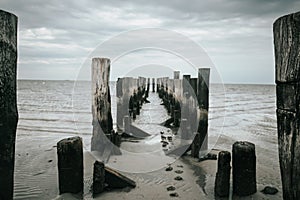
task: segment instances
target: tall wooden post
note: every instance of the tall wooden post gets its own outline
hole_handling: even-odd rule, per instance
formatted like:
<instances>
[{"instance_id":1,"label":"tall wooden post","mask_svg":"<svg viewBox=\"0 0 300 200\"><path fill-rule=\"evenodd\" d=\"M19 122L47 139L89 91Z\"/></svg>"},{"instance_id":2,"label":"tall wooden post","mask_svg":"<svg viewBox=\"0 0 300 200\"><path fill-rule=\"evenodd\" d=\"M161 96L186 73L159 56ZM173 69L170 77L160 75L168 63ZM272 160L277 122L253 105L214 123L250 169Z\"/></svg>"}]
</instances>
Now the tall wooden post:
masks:
<instances>
[{"instance_id":1,"label":"tall wooden post","mask_svg":"<svg viewBox=\"0 0 300 200\"><path fill-rule=\"evenodd\" d=\"M300 199L300 150L300 12L291 14L282 17L276 20L273 26L274 37L275 57L277 101L277 120L278 134L279 154L283 192L283 198L287 200L293 200Z\"/></svg>"},{"instance_id":2,"label":"tall wooden post","mask_svg":"<svg viewBox=\"0 0 300 200\"><path fill-rule=\"evenodd\" d=\"M155 78L152 78L152 92L155 92Z\"/></svg>"},{"instance_id":3,"label":"tall wooden post","mask_svg":"<svg viewBox=\"0 0 300 200\"><path fill-rule=\"evenodd\" d=\"M111 112L111 102L109 86L110 62L109 58L93 58L92 61L92 101L93 129L93 133L91 145L91 150L96 151L103 152L106 146L109 142L110 135L113 129L113 122Z\"/></svg>"},{"instance_id":4,"label":"tall wooden post","mask_svg":"<svg viewBox=\"0 0 300 200\"><path fill-rule=\"evenodd\" d=\"M117 118L117 126L119 130L122 130L123 128L123 117L125 113L124 110L125 110L123 100L123 78L118 78L116 86L116 90L117 104L117 114L116 112Z\"/></svg>"},{"instance_id":5,"label":"tall wooden post","mask_svg":"<svg viewBox=\"0 0 300 200\"><path fill-rule=\"evenodd\" d=\"M208 112L209 104L209 85L210 69L208 68L199 68L198 75L197 93L199 107L202 109L206 109Z\"/></svg>"},{"instance_id":6,"label":"tall wooden post","mask_svg":"<svg viewBox=\"0 0 300 200\"><path fill-rule=\"evenodd\" d=\"M15 145L16 131L18 119L16 88L17 58L17 17L10 13L0 10L0 199L13 199L14 172L15 150Z\"/></svg>"},{"instance_id":7,"label":"tall wooden post","mask_svg":"<svg viewBox=\"0 0 300 200\"><path fill-rule=\"evenodd\" d=\"M208 68L199 68L198 70L197 91L197 96L199 109L198 118L199 120L197 133L193 141L192 148L192 154L194 157L198 157L200 150L200 156L204 155L205 154L207 149L208 149L208 137L207 133L208 129L208 119L209 97L209 83L210 69Z\"/></svg>"}]
</instances>

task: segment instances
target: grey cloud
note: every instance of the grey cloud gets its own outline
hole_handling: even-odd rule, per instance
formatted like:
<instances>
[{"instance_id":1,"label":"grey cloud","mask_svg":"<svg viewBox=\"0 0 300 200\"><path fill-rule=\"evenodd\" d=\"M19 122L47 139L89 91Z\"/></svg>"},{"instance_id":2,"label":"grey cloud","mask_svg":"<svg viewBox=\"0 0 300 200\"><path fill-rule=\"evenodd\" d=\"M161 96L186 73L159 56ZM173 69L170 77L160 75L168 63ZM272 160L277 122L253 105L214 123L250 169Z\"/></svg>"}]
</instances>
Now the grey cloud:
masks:
<instances>
[{"instance_id":1,"label":"grey cloud","mask_svg":"<svg viewBox=\"0 0 300 200\"><path fill-rule=\"evenodd\" d=\"M83 62L84 58L100 43L124 31L138 28L153 27L159 27L177 31L186 35L205 47L208 52L222 72L227 83L247 79L245 71L254 76L258 68L264 68L267 73L273 75L272 22L281 15L296 11L300 6L299 1L293 0L282 1L270 0L265 1L255 0L215 0L209 1L191 0L187 1L179 0L167 1L155 0L151 1L145 0L124 1L120 0L101 1L95 0L79 0L75 1L67 0L62 1L58 0L47 1L35 0L2 0L0 4L1 8L12 12L19 16L19 50L20 54L19 78L56 78L51 70L61 69L60 78L64 79L63 71L69 79L71 72L76 73L75 61ZM262 76L259 80L253 79L255 81L271 83L274 81L272 75ZM228 71L236 70L241 77L232 77ZM249 64L253 59L258 59L254 68L249 69ZM40 69L41 67L46 69L39 72L29 73L34 69ZM46 29L49 33L38 32L42 27ZM28 31L36 31L36 33L25 36ZM51 64L42 65L43 61L47 63L52 60ZM118 43L110 49L118 48ZM186 47L187 52L194 50ZM130 45L129 41L123 45Z\"/></svg>"}]
</instances>

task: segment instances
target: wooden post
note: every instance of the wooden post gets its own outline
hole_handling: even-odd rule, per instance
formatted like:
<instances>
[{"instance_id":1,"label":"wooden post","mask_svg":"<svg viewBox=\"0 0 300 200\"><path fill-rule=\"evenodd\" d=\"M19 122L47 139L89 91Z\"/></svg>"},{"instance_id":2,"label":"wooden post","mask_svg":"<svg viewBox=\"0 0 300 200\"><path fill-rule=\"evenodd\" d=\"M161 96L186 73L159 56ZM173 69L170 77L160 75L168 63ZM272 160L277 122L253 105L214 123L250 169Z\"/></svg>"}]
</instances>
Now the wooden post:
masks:
<instances>
[{"instance_id":1,"label":"wooden post","mask_svg":"<svg viewBox=\"0 0 300 200\"><path fill-rule=\"evenodd\" d=\"M190 85L192 89L191 94L193 104L191 106L190 104L189 115L189 119L191 127L192 133L197 132L197 123L198 125L197 116L198 105L197 94L197 78L191 78L190 81Z\"/></svg>"},{"instance_id":2,"label":"wooden post","mask_svg":"<svg viewBox=\"0 0 300 200\"><path fill-rule=\"evenodd\" d=\"M181 114L182 118L188 119L189 115L189 111L188 106L189 106L187 102L190 96L191 89L190 84L190 75L183 75L182 84L182 90L183 94L182 103L182 110Z\"/></svg>"},{"instance_id":3,"label":"wooden post","mask_svg":"<svg viewBox=\"0 0 300 200\"><path fill-rule=\"evenodd\" d=\"M218 155L218 170L216 174L215 185L215 192L216 196L223 197L229 197L230 183L230 174L231 168L230 164L231 160L231 156L230 152L226 151L220 151Z\"/></svg>"},{"instance_id":4,"label":"wooden post","mask_svg":"<svg viewBox=\"0 0 300 200\"><path fill-rule=\"evenodd\" d=\"M128 134L130 134L131 118L130 117L126 115L125 117L124 115L124 132Z\"/></svg>"},{"instance_id":5,"label":"wooden post","mask_svg":"<svg viewBox=\"0 0 300 200\"><path fill-rule=\"evenodd\" d=\"M93 188L92 186L93 193L93 197L97 194L103 192L105 185L105 167L104 163L97 161L96 160L94 164L93 179Z\"/></svg>"},{"instance_id":6,"label":"wooden post","mask_svg":"<svg viewBox=\"0 0 300 200\"><path fill-rule=\"evenodd\" d=\"M106 58L93 58L92 61L92 104L93 124L93 133L91 145L91 150L96 151L103 152L107 143L109 142L106 136L110 137L113 127L113 122L111 112L111 102L109 86L110 62L110 60Z\"/></svg>"},{"instance_id":7,"label":"wooden post","mask_svg":"<svg viewBox=\"0 0 300 200\"><path fill-rule=\"evenodd\" d=\"M197 143L194 146L198 149L195 149L195 153L196 152L200 150L200 154L205 154L208 148L208 137L207 133L208 129L208 119L209 99L209 83L210 69L208 68L199 68L198 74L197 89L197 96L199 109L199 115L198 113L199 119L198 132L199 136L195 138L193 142Z\"/></svg>"},{"instance_id":8,"label":"wooden post","mask_svg":"<svg viewBox=\"0 0 300 200\"><path fill-rule=\"evenodd\" d=\"M66 193L78 193L83 191L83 154L82 139L79 137L73 137L71 138L63 139L57 143L58 165L59 187L59 194Z\"/></svg>"},{"instance_id":9,"label":"wooden post","mask_svg":"<svg viewBox=\"0 0 300 200\"><path fill-rule=\"evenodd\" d=\"M183 118L181 121L180 127L181 129L181 139L186 140L188 139L188 124L187 119Z\"/></svg>"},{"instance_id":10,"label":"wooden post","mask_svg":"<svg viewBox=\"0 0 300 200\"><path fill-rule=\"evenodd\" d=\"M123 127L123 117L125 113L124 112L125 108L124 110L123 97L123 80L122 78L118 78L116 86L116 90L117 104L117 114L116 112L117 118L117 125L118 129L122 129Z\"/></svg>"},{"instance_id":11,"label":"wooden post","mask_svg":"<svg viewBox=\"0 0 300 200\"><path fill-rule=\"evenodd\" d=\"M145 95L145 99L149 97L150 85L150 78L148 78L147 81L147 86Z\"/></svg>"},{"instance_id":12,"label":"wooden post","mask_svg":"<svg viewBox=\"0 0 300 200\"><path fill-rule=\"evenodd\" d=\"M208 68L199 68L198 75L197 92L198 103L200 108L202 109L206 109L208 112L209 106L209 85L210 69Z\"/></svg>"},{"instance_id":13,"label":"wooden post","mask_svg":"<svg viewBox=\"0 0 300 200\"><path fill-rule=\"evenodd\" d=\"M276 85L277 101L277 121L278 133L279 155L283 193L283 198L286 200L293 200L300 199L300 150L300 80L300 31L300 12L287 15L276 20L273 26L274 37L275 57L276 79L277 87Z\"/></svg>"},{"instance_id":14,"label":"wooden post","mask_svg":"<svg viewBox=\"0 0 300 200\"><path fill-rule=\"evenodd\" d=\"M152 78L152 92L155 92L155 78Z\"/></svg>"},{"instance_id":15,"label":"wooden post","mask_svg":"<svg viewBox=\"0 0 300 200\"><path fill-rule=\"evenodd\" d=\"M180 77L180 71L174 71L174 79L179 79Z\"/></svg>"},{"instance_id":16,"label":"wooden post","mask_svg":"<svg viewBox=\"0 0 300 200\"><path fill-rule=\"evenodd\" d=\"M256 164L255 145L249 142L239 141L241 142L235 142L233 145L232 153L233 161L232 159L233 167L233 193L239 196L245 196L250 195L256 193L257 189L256 182Z\"/></svg>"},{"instance_id":17,"label":"wooden post","mask_svg":"<svg viewBox=\"0 0 300 200\"><path fill-rule=\"evenodd\" d=\"M17 62L17 17L10 13L0 10L0 199L13 199L14 174L15 152L15 145L16 131L18 119L17 103L16 98L16 84Z\"/></svg>"}]
</instances>

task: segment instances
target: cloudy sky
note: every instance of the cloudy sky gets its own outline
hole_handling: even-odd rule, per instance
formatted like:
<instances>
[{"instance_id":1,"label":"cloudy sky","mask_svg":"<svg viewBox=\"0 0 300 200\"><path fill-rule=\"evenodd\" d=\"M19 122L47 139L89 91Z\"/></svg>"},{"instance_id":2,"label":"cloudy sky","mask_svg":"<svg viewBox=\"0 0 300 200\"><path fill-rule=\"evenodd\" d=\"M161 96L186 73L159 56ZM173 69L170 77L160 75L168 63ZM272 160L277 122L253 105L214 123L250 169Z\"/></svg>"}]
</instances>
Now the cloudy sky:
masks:
<instances>
[{"instance_id":1,"label":"cloudy sky","mask_svg":"<svg viewBox=\"0 0 300 200\"><path fill-rule=\"evenodd\" d=\"M105 1L91 0L53 0L49 1L35 0L0 0L0 9L12 12L19 17L19 56L18 79L58 79L67 80L76 79L87 59L95 49L100 48L102 43L128 31L146 28L158 28L173 31L186 37L193 41L203 48L219 73L219 77L226 83L261 83L274 84L274 68L272 26L275 19L285 14L295 12L300 9L300 1L294 0L279 1L273 0L212 0L208 1L194 0L185 1L181 0L166 1L162 0L136 0L132 1L116 0ZM118 71L126 71L126 66L145 66L149 67L151 63L163 65L182 65L179 60L174 63L174 59L167 53L162 54L151 49L126 56L124 56L122 66ZM106 46L112 50L119 47L115 42L113 46ZM146 34L142 36L151 38L153 34ZM152 61L145 59L149 54ZM193 48L185 51L195 52ZM172 64L164 61L173 60ZM125 44L131 46L130 41Z\"/></svg>"}]
</instances>

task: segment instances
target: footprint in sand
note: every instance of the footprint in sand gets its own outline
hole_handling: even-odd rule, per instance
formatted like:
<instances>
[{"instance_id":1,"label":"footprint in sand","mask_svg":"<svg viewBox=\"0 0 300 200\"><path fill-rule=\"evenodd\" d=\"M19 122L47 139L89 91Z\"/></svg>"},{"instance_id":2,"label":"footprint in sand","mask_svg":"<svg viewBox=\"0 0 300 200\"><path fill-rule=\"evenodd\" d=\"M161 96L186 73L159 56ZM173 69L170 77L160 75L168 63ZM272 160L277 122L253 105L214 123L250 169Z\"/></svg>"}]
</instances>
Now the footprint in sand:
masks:
<instances>
[{"instance_id":1,"label":"footprint in sand","mask_svg":"<svg viewBox=\"0 0 300 200\"><path fill-rule=\"evenodd\" d=\"M167 171L172 171L173 169L173 167L169 166L164 170Z\"/></svg>"},{"instance_id":2,"label":"footprint in sand","mask_svg":"<svg viewBox=\"0 0 300 200\"><path fill-rule=\"evenodd\" d=\"M168 188L167 186L167 191L175 191L176 188L173 186L169 186Z\"/></svg>"},{"instance_id":3,"label":"footprint in sand","mask_svg":"<svg viewBox=\"0 0 300 200\"><path fill-rule=\"evenodd\" d=\"M178 197L179 196L178 193L175 192L173 193L168 194L172 197Z\"/></svg>"},{"instance_id":4,"label":"footprint in sand","mask_svg":"<svg viewBox=\"0 0 300 200\"><path fill-rule=\"evenodd\" d=\"M178 176L173 179L179 181L180 181L184 179L180 176Z\"/></svg>"},{"instance_id":5,"label":"footprint in sand","mask_svg":"<svg viewBox=\"0 0 300 200\"><path fill-rule=\"evenodd\" d=\"M182 170L176 170L175 173L180 174L184 173L183 172Z\"/></svg>"}]
</instances>

